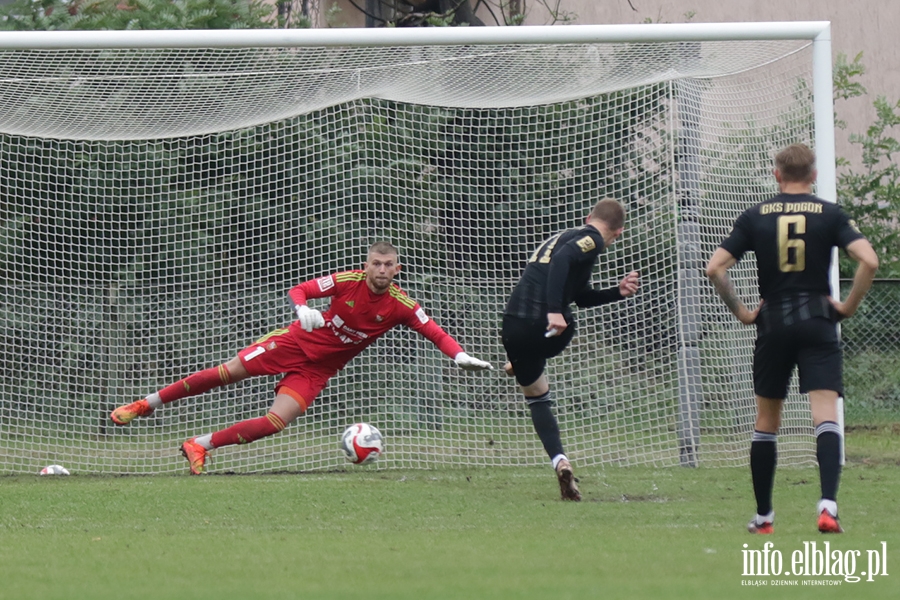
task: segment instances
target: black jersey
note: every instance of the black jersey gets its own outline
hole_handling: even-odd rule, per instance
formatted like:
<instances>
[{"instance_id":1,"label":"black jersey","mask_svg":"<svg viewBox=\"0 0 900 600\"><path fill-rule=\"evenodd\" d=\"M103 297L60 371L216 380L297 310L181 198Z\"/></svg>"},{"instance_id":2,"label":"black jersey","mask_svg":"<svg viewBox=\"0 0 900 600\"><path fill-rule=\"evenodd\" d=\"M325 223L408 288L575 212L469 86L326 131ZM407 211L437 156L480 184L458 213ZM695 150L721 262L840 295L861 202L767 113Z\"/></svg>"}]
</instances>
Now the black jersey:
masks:
<instances>
[{"instance_id":1,"label":"black jersey","mask_svg":"<svg viewBox=\"0 0 900 600\"><path fill-rule=\"evenodd\" d=\"M561 313L569 320L571 313L570 304L574 302L581 307L594 306L623 299L618 287L606 290L595 290L589 283L596 260L604 248L604 241L599 231L590 224L579 228L566 230L544 241L529 258L522 276L509 299L504 314L527 319L542 319L549 313Z\"/></svg>"},{"instance_id":2,"label":"black jersey","mask_svg":"<svg viewBox=\"0 0 900 600\"><path fill-rule=\"evenodd\" d=\"M736 221L730 235L720 245L739 261L748 250L756 254L759 295L764 300L763 311L767 313L777 310L784 325L811 317L829 315L831 309L826 297L831 294L829 274L833 247L843 248L863 236L840 207L809 194L780 194L747 210Z\"/></svg>"}]
</instances>

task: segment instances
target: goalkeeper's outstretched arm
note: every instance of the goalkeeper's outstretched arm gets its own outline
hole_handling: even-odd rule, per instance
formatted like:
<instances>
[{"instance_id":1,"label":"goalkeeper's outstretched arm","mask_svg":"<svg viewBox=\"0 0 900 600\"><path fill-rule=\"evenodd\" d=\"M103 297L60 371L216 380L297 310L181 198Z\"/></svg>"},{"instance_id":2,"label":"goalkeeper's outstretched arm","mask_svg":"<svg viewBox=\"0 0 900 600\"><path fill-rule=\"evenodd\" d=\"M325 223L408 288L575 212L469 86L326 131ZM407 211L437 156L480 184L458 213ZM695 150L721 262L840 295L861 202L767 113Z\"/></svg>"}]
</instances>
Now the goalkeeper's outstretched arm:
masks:
<instances>
[{"instance_id":1,"label":"goalkeeper's outstretched arm","mask_svg":"<svg viewBox=\"0 0 900 600\"><path fill-rule=\"evenodd\" d=\"M458 342L427 315L421 307L417 305L412 312L412 318L405 324L431 341L443 353L454 360L461 369L469 371L477 371L494 368L490 363L471 356L465 352Z\"/></svg>"}]
</instances>

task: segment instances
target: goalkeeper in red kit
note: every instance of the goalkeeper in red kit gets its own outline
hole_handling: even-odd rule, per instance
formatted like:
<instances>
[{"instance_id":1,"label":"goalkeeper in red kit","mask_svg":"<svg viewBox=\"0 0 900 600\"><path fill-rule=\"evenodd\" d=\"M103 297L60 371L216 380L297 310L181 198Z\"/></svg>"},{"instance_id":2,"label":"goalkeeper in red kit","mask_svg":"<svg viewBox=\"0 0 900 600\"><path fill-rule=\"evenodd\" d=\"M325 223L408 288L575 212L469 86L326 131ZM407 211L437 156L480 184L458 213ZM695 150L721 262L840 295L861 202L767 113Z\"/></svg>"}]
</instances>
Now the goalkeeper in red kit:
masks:
<instances>
[{"instance_id":1,"label":"goalkeeper in red kit","mask_svg":"<svg viewBox=\"0 0 900 600\"><path fill-rule=\"evenodd\" d=\"M489 363L467 355L457 342L426 314L420 305L406 295L393 281L401 268L396 247L387 242L377 242L370 247L363 269L336 273L301 283L288 292L298 318L288 328L274 330L243 350L227 363L195 373L140 400L118 408L111 413L111 420L118 425L126 425L137 417L146 417L163 405L250 377L265 375L284 375L275 385L275 399L266 415L239 422L225 429L191 438L182 444L181 452L189 462L191 474L203 474L207 455L212 449L235 444L245 444L279 432L305 412L330 379L353 358L389 330L398 325L406 325L427 338L464 370L475 371L492 368ZM323 313L307 306L307 299L331 297L330 307Z\"/></svg>"}]
</instances>

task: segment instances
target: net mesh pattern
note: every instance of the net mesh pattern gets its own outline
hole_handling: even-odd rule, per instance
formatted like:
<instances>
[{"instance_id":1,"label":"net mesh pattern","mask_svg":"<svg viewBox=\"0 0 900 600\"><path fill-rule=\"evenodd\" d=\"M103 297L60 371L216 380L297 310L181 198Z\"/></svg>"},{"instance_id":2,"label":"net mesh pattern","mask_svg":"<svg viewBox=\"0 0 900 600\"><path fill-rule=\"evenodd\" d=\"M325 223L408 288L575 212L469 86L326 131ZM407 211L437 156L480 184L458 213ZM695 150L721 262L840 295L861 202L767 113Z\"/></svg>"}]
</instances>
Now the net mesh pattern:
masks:
<instances>
[{"instance_id":1,"label":"net mesh pattern","mask_svg":"<svg viewBox=\"0 0 900 600\"><path fill-rule=\"evenodd\" d=\"M705 262L742 210L776 192L771 176L772 156L786 142L812 142L811 54L808 41L383 48L20 51L0 53L0 159L5 179L0 217L0 370L0 473L34 472L53 461L87 473L166 473L186 470L178 449L182 440L265 414L278 378L255 378L174 403L121 429L111 425L110 411L192 373L228 361L240 350L293 318L285 292L297 282L362 265L369 243L388 238L400 249L403 270L396 282L472 355L501 366L505 360L499 333L502 308L528 257L542 240L563 228L579 226L597 198L618 197L629 211L625 235L602 255L594 279L599 287L613 287L630 270L641 271L642 289L634 299L576 312L578 333L566 352L547 366L567 454L578 464L744 466L755 413L750 367L754 332L733 320L702 274ZM213 452L212 471L328 470L345 466L338 442L342 430L355 421L369 421L385 434L387 452L374 468L533 465L547 463L516 384L500 372L464 373L421 336L398 327L339 372L305 415L274 437ZM806 401L793 392L787 402L779 449L782 464L815 461ZM757 297L752 255L734 269L734 280L745 302Z\"/></svg>"}]
</instances>

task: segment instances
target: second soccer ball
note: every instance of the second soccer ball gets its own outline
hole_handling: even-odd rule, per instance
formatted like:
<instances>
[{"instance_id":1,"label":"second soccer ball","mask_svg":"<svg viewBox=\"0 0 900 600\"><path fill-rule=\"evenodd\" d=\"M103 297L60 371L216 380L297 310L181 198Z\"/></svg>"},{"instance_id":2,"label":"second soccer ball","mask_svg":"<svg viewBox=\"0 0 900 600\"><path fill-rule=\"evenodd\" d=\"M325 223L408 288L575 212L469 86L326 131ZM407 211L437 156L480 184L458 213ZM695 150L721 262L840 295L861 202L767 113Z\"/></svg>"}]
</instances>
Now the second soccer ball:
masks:
<instances>
[{"instance_id":1,"label":"second soccer ball","mask_svg":"<svg viewBox=\"0 0 900 600\"><path fill-rule=\"evenodd\" d=\"M60 465L54 465L45 466L40 472L40 475L69 475L70 473L66 468Z\"/></svg>"},{"instance_id":2,"label":"second soccer ball","mask_svg":"<svg viewBox=\"0 0 900 600\"><path fill-rule=\"evenodd\" d=\"M384 452L384 443L383 436L377 428L365 423L356 423L347 428L341 437L341 446L348 461L358 465L372 463Z\"/></svg>"}]
</instances>

